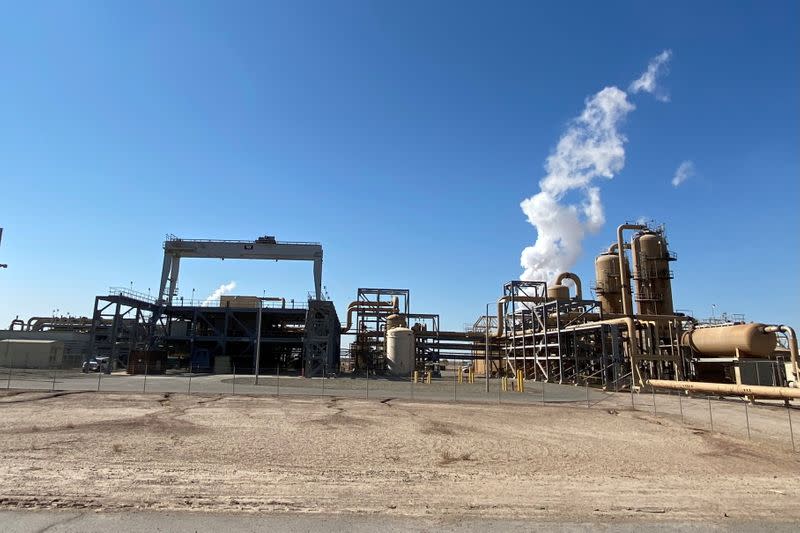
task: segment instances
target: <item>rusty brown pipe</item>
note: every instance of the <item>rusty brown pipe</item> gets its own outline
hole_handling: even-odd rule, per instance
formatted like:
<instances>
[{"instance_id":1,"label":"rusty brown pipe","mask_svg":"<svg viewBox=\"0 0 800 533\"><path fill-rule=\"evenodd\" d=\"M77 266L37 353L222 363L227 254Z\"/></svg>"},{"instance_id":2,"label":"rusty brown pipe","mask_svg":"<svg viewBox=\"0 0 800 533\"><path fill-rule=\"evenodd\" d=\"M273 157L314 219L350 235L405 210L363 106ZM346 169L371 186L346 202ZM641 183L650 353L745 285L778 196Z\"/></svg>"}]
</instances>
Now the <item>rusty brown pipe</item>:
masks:
<instances>
[{"instance_id":1,"label":"rusty brown pipe","mask_svg":"<svg viewBox=\"0 0 800 533\"><path fill-rule=\"evenodd\" d=\"M581 281L579 277L575 274L570 272L564 272L559 274L555 281L555 285L562 285L563 279L569 279L573 281L575 285L576 289L576 300L582 300L582 292Z\"/></svg>"},{"instance_id":2,"label":"rusty brown pipe","mask_svg":"<svg viewBox=\"0 0 800 533\"><path fill-rule=\"evenodd\" d=\"M612 254L617 255L619 246L617 242L614 242L608 247L607 252L608 254ZM630 245L626 243L624 245L624 249L630 249Z\"/></svg>"},{"instance_id":3,"label":"rusty brown pipe","mask_svg":"<svg viewBox=\"0 0 800 533\"><path fill-rule=\"evenodd\" d=\"M759 385L743 385L703 382L656 380L651 379L646 382L650 387L676 390L680 390L725 395L746 396L776 399L800 399L800 389L787 387L757 386Z\"/></svg>"},{"instance_id":4,"label":"rusty brown pipe","mask_svg":"<svg viewBox=\"0 0 800 533\"><path fill-rule=\"evenodd\" d=\"M51 316L47 317L39 316L35 316L30 318L27 322L27 330L30 331L33 329L35 323L41 322L44 321L52 320L56 317Z\"/></svg>"},{"instance_id":5,"label":"rusty brown pipe","mask_svg":"<svg viewBox=\"0 0 800 533\"><path fill-rule=\"evenodd\" d=\"M393 296L391 302L381 301L377 301L373 302L369 301L354 301L349 304L347 312L347 319L346 326L342 327L341 333L346 333L352 328L352 316L354 312L371 308L381 308L388 307L392 308L388 312L399 313L399 299L397 296Z\"/></svg>"},{"instance_id":6,"label":"rusty brown pipe","mask_svg":"<svg viewBox=\"0 0 800 533\"><path fill-rule=\"evenodd\" d=\"M497 304L498 329L494 336L496 338L502 337L504 333L504 303L512 300L516 302L527 303L545 303L547 298L535 296L520 296L516 297L508 296L499 297Z\"/></svg>"},{"instance_id":7,"label":"rusty brown pipe","mask_svg":"<svg viewBox=\"0 0 800 533\"><path fill-rule=\"evenodd\" d=\"M798 379L800 379L800 373L798 370L798 345L796 333L791 327L783 325L779 325L775 326L768 326L762 329L765 333L780 332L787 334L788 339L792 369L794 376L794 387L798 387Z\"/></svg>"},{"instance_id":8,"label":"rusty brown pipe","mask_svg":"<svg viewBox=\"0 0 800 533\"><path fill-rule=\"evenodd\" d=\"M617 251L619 259L620 277L622 284L622 295L623 311L626 316L630 316L633 314L631 292L631 286L626 265L625 247L622 233L626 230L643 230L648 228L646 226L638 224L621 224L617 230Z\"/></svg>"},{"instance_id":9,"label":"rusty brown pipe","mask_svg":"<svg viewBox=\"0 0 800 533\"><path fill-rule=\"evenodd\" d=\"M636 304L637 310L640 314L642 310L642 304L640 290L641 292L642 275L639 262L640 251L639 240L641 234L637 234L632 238L630 247L632 263L631 265L632 269L631 274L633 278L633 285L635 285L636 294L639 299ZM630 308L632 313L633 306L632 302Z\"/></svg>"}]
</instances>

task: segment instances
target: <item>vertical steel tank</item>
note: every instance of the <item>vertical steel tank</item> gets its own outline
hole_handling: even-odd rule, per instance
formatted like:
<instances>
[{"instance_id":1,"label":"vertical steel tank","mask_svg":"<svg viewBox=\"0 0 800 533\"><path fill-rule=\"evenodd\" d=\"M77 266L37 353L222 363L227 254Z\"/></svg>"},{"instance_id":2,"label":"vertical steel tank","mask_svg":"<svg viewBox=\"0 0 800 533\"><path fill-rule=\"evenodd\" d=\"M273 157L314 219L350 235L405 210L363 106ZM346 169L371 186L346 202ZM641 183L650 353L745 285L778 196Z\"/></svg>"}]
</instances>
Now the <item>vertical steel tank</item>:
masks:
<instances>
[{"instance_id":1,"label":"vertical steel tank","mask_svg":"<svg viewBox=\"0 0 800 533\"><path fill-rule=\"evenodd\" d=\"M415 363L415 342L413 330L403 327L396 327L387 331L386 337L387 349L387 370L390 375L399 376L409 376L414 369Z\"/></svg>"},{"instance_id":2,"label":"vertical steel tank","mask_svg":"<svg viewBox=\"0 0 800 533\"><path fill-rule=\"evenodd\" d=\"M547 295L548 299L553 300L565 301L570 299L569 288L564 285L552 285L547 288Z\"/></svg>"},{"instance_id":3,"label":"vertical steel tank","mask_svg":"<svg viewBox=\"0 0 800 533\"><path fill-rule=\"evenodd\" d=\"M595 266L596 282L595 291L600 302L602 311L607 314L623 314L622 293L622 285L620 276L619 259L617 253L607 252L596 257ZM628 262L626 257L625 264L625 268L629 272Z\"/></svg>"},{"instance_id":4,"label":"vertical steel tank","mask_svg":"<svg viewBox=\"0 0 800 533\"><path fill-rule=\"evenodd\" d=\"M634 261L634 276L638 313L645 315L670 315L674 314L671 284L672 273L669 266L669 262L675 259L674 254L670 254L666 240L662 232L646 232L634 238L635 242L633 248L636 254Z\"/></svg>"},{"instance_id":5,"label":"vertical steel tank","mask_svg":"<svg viewBox=\"0 0 800 533\"><path fill-rule=\"evenodd\" d=\"M397 327L407 327L405 316L400 314L390 314L386 319L386 329L387 331Z\"/></svg>"}]
</instances>

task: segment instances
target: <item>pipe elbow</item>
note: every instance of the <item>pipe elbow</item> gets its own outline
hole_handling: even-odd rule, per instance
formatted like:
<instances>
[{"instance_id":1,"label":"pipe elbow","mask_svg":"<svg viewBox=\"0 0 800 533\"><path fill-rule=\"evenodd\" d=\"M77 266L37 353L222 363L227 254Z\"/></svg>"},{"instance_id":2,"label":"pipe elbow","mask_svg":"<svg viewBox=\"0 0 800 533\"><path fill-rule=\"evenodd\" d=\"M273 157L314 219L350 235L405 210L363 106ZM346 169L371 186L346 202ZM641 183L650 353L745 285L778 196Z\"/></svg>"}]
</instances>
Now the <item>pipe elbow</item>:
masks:
<instances>
[{"instance_id":1,"label":"pipe elbow","mask_svg":"<svg viewBox=\"0 0 800 533\"><path fill-rule=\"evenodd\" d=\"M561 285L564 280L568 279L572 280L575 285L576 289L576 299L582 300L582 287L580 278L575 274L571 272L564 272L559 274L555 281L555 285Z\"/></svg>"}]
</instances>

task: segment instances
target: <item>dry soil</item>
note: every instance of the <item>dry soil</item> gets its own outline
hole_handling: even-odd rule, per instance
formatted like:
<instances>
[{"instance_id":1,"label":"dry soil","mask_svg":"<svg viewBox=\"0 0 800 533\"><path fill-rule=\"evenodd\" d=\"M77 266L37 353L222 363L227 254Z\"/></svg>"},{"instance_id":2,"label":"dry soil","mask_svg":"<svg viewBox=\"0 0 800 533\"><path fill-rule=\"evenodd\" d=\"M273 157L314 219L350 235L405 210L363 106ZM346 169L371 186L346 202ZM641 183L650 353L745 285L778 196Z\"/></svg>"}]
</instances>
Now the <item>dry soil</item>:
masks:
<instances>
[{"instance_id":1,"label":"dry soil","mask_svg":"<svg viewBox=\"0 0 800 533\"><path fill-rule=\"evenodd\" d=\"M0 509L181 510L227 512L374 513L404 516L446 516L605 521L644 517L648 520L800 519L798 478L800 455L762 443L716 434L643 413L623 410L546 406L502 406L322 398L292 398L76 393L10 392L0 396Z\"/></svg>"}]
</instances>

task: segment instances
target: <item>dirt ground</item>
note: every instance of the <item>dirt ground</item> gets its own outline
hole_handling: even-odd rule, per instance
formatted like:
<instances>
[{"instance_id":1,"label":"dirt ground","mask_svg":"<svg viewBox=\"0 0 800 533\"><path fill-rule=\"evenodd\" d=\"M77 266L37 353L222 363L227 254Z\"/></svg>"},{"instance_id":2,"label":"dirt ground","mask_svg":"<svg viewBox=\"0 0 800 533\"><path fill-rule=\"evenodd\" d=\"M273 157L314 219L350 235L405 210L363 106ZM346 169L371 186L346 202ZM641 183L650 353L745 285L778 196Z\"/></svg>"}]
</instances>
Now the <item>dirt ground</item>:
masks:
<instances>
[{"instance_id":1,"label":"dirt ground","mask_svg":"<svg viewBox=\"0 0 800 533\"><path fill-rule=\"evenodd\" d=\"M670 418L625 410L564 407L478 405L302 397L283 398L65 392L10 392L0 395L0 509L90 509L112 511L139 509L232 512L362 513L407 516L446 516L589 520L720 520L800 520L798 477L800 455L765 443L710 433L705 429L683 426Z\"/></svg>"}]
</instances>

